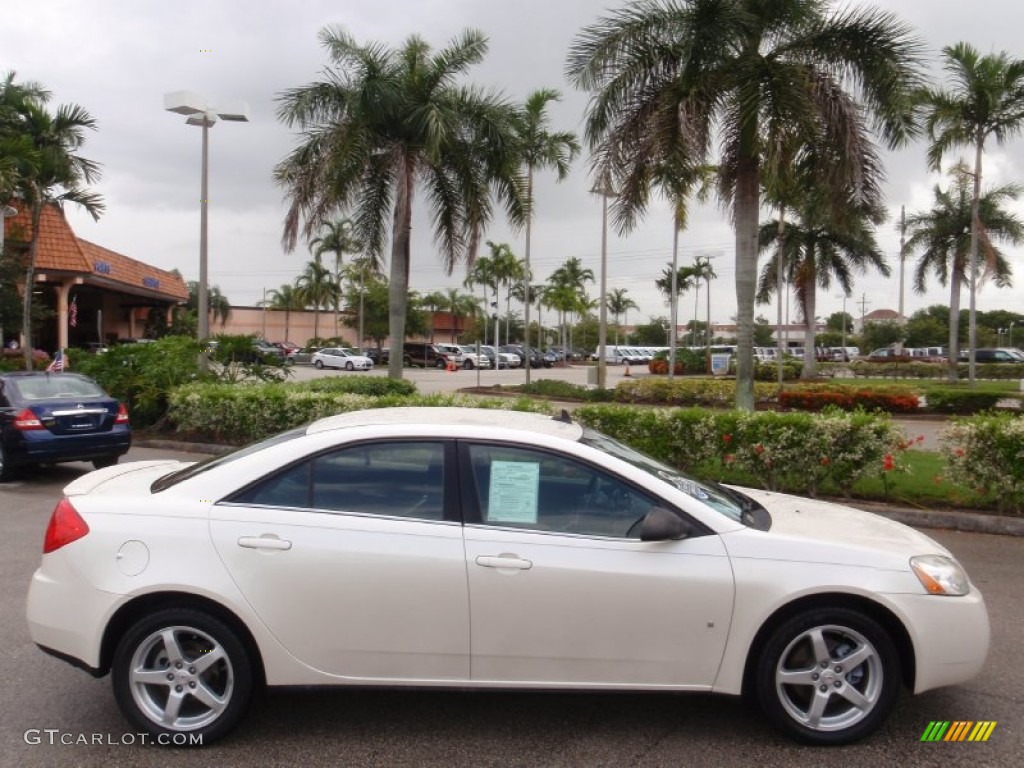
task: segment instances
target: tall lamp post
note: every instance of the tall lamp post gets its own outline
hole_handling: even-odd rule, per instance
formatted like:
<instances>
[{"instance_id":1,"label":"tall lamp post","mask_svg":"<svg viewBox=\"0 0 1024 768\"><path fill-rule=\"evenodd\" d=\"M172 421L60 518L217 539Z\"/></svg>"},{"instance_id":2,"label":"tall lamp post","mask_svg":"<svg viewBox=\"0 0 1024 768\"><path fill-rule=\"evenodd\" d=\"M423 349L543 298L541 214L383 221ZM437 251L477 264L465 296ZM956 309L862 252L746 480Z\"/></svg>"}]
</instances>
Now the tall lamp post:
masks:
<instances>
[{"instance_id":1,"label":"tall lamp post","mask_svg":"<svg viewBox=\"0 0 1024 768\"><path fill-rule=\"evenodd\" d=\"M164 110L187 116L186 124L202 127L201 194L200 239L200 260L198 294L198 339L203 343L209 336L208 279L208 135L209 130L219 118L226 121L249 122L249 106L244 102L237 102L220 108L209 105L204 97L196 93L188 91L177 91L164 95Z\"/></svg>"},{"instance_id":2,"label":"tall lamp post","mask_svg":"<svg viewBox=\"0 0 1024 768\"><path fill-rule=\"evenodd\" d=\"M597 372L597 386L602 389L606 388L607 376L606 344L607 340L607 226L608 199L615 196L608 177L604 177L592 188L591 192L602 196L602 226L600 266L599 329Z\"/></svg>"}]
</instances>

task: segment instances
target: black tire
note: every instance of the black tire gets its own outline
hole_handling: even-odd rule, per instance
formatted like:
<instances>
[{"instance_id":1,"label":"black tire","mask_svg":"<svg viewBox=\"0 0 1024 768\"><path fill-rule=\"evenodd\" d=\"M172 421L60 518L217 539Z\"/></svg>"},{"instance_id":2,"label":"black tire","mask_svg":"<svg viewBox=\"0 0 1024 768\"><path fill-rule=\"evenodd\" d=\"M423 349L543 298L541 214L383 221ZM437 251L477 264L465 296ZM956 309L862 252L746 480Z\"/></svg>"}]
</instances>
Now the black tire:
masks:
<instances>
[{"instance_id":1,"label":"black tire","mask_svg":"<svg viewBox=\"0 0 1024 768\"><path fill-rule=\"evenodd\" d=\"M403 363L404 367L413 367L413 364L411 359L408 355L403 358Z\"/></svg>"},{"instance_id":2,"label":"black tire","mask_svg":"<svg viewBox=\"0 0 1024 768\"><path fill-rule=\"evenodd\" d=\"M133 725L155 737L158 743L171 746L196 746L208 744L222 737L237 725L247 709L253 689L253 663L243 643L231 628L219 619L200 610L185 608L171 608L159 611L138 621L123 636L116 649L111 670L114 696L123 714ZM180 709L171 726L159 721L174 693L181 693ZM190 689L205 692L223 700L223 705L210 706L194 694L189 694ZM160 674L146 681L131 678L141 670ZM176 641L176 650L169 650L164 639L169 630ZM190 736L202 737L197 745ZM171 678L165 683L165 674Z\"/></svg>"},{"instance_id":3,"label":"black tire","mask_svg":"<svg viewBox=\"0 0 1024 768\"><path fill-rule=\"evenodd\" d=\"M116 465L119 460L119 455L113 455L95 459L91 462L96 470Z\"/></svg>"},{"instance_id":4,"label":"black tire","mask_svg":"<svg viewBox=\"0 0 1024 768\"><path fill-rule=\"evenodd\" d=\"M844 608L826 609L807 610L787 620L774 631L761 651L756 672L756 696L768 719L783 732L803 742L818 745L842 745L861 739L876 730L888 716L898 700L902 679L899 655L888 633L871 617L857 610ZM855 654L859 657L854 667L844 666L843 659ZM782 673L789 673L790 683L779 682ZM815 650L815 640L823 651ZM856 698L859 704L853 704L849 698Z\"/></svg>"},{"instance_id":5,"label":"black tire","mask_svg":"<svg viewBox=\"0 0 1024 768\"><path fill-rule=\"evenodd\" d=\"M354 366L352 362L347 362L344 368L348 371L352 371L354 370Z\"/></svg>"},{"instance_id":6,"label":"black tire","mask_svg":"<svg viewBox=\"0 0 1024 768\"><path fill-rule=\"evenodd\" d=\"M322 360L317 360L314 364L315 368L319 370L321 370L324 368L324 364Z\"/></svg>"},{"instance_id":7,"label":"black tire","mask_svg":"<svg viewBox=\"0 0 1024 768\"><path fill-rule=\"evenodd\" d=\"M472 370L476 367L475 366L472 360L468 359L464 361L463 368L468 370Z\"/></svg>"},{"instance_id":8,"label":"black tire","mask_svg":"<svg viewBox=\"0 0 1024 768\"><path fill-rule=\"evenodd\" d=\"M445 369L447 366L447 361L443 358L438 358L435 363L435 367L439 369Z\"/></svg>"},{"instance_id":9,"label":"black tire","mask_svg":"<svg viewBox=\"0 0 1024 768\"><path fill-rule=\"evenodd\" d=\"M2 444L0 444L0 483L8 482L14 479L16 472L14 467L9 464L6 458L4 449Z\"/></svg>"}]
</instances>

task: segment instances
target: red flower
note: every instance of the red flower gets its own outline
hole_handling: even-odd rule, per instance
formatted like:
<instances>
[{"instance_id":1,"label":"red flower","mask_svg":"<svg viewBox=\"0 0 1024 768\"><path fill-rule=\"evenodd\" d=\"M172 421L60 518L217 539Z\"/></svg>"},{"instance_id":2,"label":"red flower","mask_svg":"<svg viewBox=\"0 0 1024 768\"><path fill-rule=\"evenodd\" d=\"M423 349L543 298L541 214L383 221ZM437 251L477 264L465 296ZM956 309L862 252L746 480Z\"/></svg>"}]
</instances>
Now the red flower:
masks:
<instances>
[{"instance_id":1,"label":"red flower","mask_svg":"<svg viewBox=\"0 0 1024 768\"><path fill-rule=\"evenodd\" d=\"M735 458L734 454L729 453L731 454L726 454L723 459L726 464L730 464L734 462Z\"/></svg>"},{"instance_id":2,"label":"red flower","mask_svg":"<svg viewBox=\"0 0 1024 768\"><path fill-rule=\"evenodd\" d=\"M722 435L722 439L724 443L729 444L731 440L731 434L726 433Z\"/></svg>"},{"instance_id":3,"label":"red flower","mask_svg":"<svg viewBox=\"0 0 1024 768\"><path fill-rule=\"evenodd\" d=\"M888 472L894 470L894 460L892 454L886 454L883 458L883 471Z\"/></svg>"},{"instance_id":4,"label":"red flower","mask_svg":"<svg viewBox=\"0 0 1024 768\"><path fill-rule=\"evenodd\" d=\"M965 455L965 451L961 448L957 448L954 452L957 457L962 457Z\"/></svg>"},{"instance_id":5,"label":"red flower","mask_svg":"<svg viewBox=\"0 0 1024 768\"><path fill-rule=\"evenodd\" d=\"M830 462L830 459L826 456L827 457L822 457L821 462L822 466L829 466Z\"/></svg>"},{"instance_id":6,"label":"red flower","mask_svg":"<svg viewBox=\"0 0 1024 768\"><path fill-rule=\"evenodd\" d=\"M926 437L922 434L916 437L915 442L919 443L923 443Z\"/></svg>"},{"instance_id":7,"label":"red flower","mask_svg":"<svg viewBox=\"0 0 1024 768\"><path fill-rule=\"evenodd\" d=\"M764 446L759 443L754 445L753 449L756 454L761 455L765 450Z\"/></svg>"}]
</instances>

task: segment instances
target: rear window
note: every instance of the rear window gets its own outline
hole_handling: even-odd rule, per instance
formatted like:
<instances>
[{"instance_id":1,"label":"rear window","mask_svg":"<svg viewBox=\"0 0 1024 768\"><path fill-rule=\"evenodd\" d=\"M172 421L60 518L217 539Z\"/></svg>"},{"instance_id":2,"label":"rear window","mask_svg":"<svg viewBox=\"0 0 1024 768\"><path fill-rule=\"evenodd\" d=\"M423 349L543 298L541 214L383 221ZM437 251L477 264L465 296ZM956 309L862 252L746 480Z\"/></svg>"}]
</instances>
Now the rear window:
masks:
<instances>
[{"instance_id":1,"label":"rear window","mask_svg":"<svg viewBox=\"0 0 1024 768\"><path fill-rule=\"evenodd\" d=\"M58 373L53 375L45 375L25 377L12 377L7 379L6 386L24 401L41 401L88 397L106 397L106 392L90 379L68 373Z\"/></svg>"}]
</instances>

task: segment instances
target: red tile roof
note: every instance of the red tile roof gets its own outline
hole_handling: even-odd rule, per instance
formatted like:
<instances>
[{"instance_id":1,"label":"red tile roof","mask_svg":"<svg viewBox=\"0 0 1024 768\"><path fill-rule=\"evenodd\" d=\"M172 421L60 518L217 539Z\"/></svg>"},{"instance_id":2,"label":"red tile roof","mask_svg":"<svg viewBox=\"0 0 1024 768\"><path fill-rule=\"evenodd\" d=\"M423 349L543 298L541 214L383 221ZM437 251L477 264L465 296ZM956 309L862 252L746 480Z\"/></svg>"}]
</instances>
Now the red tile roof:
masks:
<instances>
[{"instance_id":1,"label":"red tile roof","mask_svg":"<svg viewBox=\"0 0 1024 768\"><path fill-rule=\"evenodd\" d=\"M37 272L64 271L87 275L149 292L154 292L182 301L188 299L188 291L181 276L149 265L75 236L62 211L57 206L46 206L41 213L39 249L36 264ZM7 237L14 241L28 242L32 238L31 211L24 204L17 206L19 213L5 221Z\"/></svg>"}]
</instances>

